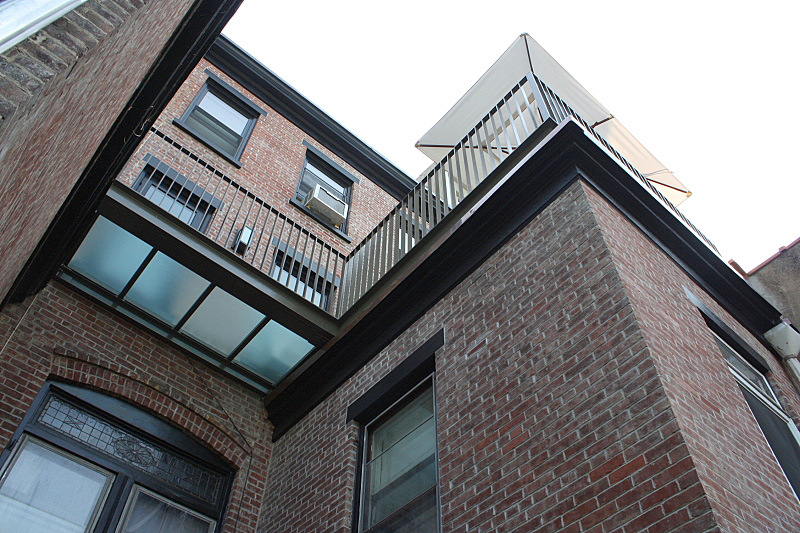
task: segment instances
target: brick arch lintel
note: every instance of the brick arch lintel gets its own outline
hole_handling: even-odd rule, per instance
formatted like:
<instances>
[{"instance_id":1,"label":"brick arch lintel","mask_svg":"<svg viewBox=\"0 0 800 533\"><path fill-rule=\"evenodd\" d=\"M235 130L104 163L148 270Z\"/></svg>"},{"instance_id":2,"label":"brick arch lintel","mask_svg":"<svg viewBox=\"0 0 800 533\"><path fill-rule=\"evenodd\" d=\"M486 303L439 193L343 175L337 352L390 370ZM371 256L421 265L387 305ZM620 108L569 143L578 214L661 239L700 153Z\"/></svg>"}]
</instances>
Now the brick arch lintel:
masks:
<instances>
[{"instance_id":1,"label":"brick arch lintel","mask_svg":"<svg viewBox=\"0 0 800 533\"><path fill-rule=\"evenodd\" d=\"M91 361L91 356L56 347L54 350L50 372L50 377L90 387L122 399L169 422L192 436L226 460L238 471L246 465L250 452L233 437L188 406L154 387L140 380L104 366L98 361Z\"/></svg>"}]
</instances>

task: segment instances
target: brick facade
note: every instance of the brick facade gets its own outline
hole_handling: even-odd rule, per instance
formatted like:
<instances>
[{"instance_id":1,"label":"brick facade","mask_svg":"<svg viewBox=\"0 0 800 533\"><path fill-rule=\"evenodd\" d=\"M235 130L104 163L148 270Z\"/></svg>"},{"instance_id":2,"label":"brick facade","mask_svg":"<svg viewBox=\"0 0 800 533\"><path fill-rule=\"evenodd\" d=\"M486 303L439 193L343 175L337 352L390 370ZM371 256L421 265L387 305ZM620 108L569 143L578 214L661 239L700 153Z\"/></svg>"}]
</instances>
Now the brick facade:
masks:
<instances>
[{"instance_id":1,"label":"brick facade","mask_svg":"<svg viewBox=\"0 0 800 533\"><path fill-rule=\"evenodd\" d=\"M108 131L193 2L189 0L174 0L146 3L139 0L90 0L75 10L28 38L0 56L0 166L3 178L0 182L0 234L4 236L0 249L0 297L4 296Z\"/></svg>"},{"instance_id":2,"label":"brick facade","mask_svg":"<svg viewBox=\"0 0 800 533\"><path fill-rule=\"evenodd\" d=\"M21 304L8 306L2 315L0 363L0 446L5 447L47 379L62 380L94 389L122 399L174 425L220 455L237 471L223 530L240 532L255 531L269 463L271 427L258 394L177 349L173 346L59 283L52 283L36 296Z\"/></svg>"},{"instance_id":3,"label":"brick facade","mask_svg":"<svg viewBox=\"0 0 800 533\"><path fill-rule=\"evenodd\" d=\"M272 206L344 254L349 253L397 203L396 199L350 165L338 154L332 151L266 104L229 76L204 58L194 70L156 122L155 127ZM175 125L173 121L181 117L208 79L207 70L211 71L267 113L259 117L242 155L240 168L219 155L205 144ZM314 146L360 180L352 189L347 231L351 243L343 239L328 228L289 203L289 199L294 197L304 164L307 150L304 141ZM143 167L142 158L149 152L169 164L176 158L164 143L152 138L141 145L118 178L127 184L132 184ZM196 172L197 163L175 165L175 169L188 176Z\"/></svg>"}]
</instances>

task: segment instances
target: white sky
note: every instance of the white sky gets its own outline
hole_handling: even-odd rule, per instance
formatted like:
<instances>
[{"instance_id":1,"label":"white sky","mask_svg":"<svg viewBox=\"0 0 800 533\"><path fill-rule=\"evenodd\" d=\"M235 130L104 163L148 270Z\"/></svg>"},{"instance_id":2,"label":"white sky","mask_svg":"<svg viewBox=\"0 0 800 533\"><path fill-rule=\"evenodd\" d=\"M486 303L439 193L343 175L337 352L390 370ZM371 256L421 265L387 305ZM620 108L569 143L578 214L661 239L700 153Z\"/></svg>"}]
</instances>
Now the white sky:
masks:
<instances>
[{"instance_id":1,"label":"white sky","mask_svg":"<svg viewBox=\"0 0 800 533\"><path fill-rule=\"evenodd\" d=\"M800 1L762 0L758 2L702 0L661 2L612 0L442 1L342 1L267 2L247 0L223 32L340 123L415 179L431 162L413 146L523 31L529 33L694 193L680 208L718 247L724 259L734 258L748 270L800 236L800 171L792 156L800 151Z\"/></svg>"}]
</instances>

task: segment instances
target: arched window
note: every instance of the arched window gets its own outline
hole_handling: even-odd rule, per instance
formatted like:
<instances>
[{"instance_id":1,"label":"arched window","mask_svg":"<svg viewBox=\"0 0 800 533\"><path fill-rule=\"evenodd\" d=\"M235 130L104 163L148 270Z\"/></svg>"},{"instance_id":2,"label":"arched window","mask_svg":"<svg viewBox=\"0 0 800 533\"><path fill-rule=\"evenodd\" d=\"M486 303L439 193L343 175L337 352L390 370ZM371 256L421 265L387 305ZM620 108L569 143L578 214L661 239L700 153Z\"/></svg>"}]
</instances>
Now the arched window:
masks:
<instances>
[{"instance_id":1,"label":"arched window","mask_svg":"<svg viewBox=\"0 0 800 533\"><path fill-rule=\"evenodd\" d=\"M120 400L79 387L58 383L48 383L39 395L6 449L0 457L0 533L8 531L43 532L59 531L70 532L108 531L135 533L155 531L178 531L186 533L210 533L220 530L233 476L233 470L219 458L176 428Z\"/></svg>"}]
</instances>

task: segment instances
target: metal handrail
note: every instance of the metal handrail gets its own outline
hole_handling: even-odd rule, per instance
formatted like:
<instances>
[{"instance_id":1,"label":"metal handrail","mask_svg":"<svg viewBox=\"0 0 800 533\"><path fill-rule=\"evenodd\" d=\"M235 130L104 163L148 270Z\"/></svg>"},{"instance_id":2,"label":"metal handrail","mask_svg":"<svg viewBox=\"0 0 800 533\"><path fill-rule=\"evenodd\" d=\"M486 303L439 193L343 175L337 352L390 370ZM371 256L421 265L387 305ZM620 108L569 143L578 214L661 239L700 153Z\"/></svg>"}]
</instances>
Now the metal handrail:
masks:
<instances>
[{"instance_id":1,"label":"metal handrail","mask_svg":"<svg viewBox=\"0 0 800 533\"><path fill-rule=\"evenodd\" d=\"M270 204L179 142L153 126L138 148L138 153L143 155L145 166L138 157L132 158L118 179L230 252L323 309L335 309L335 288L341 276L346 256L317 235Z\"/></svg>"}]
</instances>

